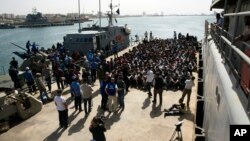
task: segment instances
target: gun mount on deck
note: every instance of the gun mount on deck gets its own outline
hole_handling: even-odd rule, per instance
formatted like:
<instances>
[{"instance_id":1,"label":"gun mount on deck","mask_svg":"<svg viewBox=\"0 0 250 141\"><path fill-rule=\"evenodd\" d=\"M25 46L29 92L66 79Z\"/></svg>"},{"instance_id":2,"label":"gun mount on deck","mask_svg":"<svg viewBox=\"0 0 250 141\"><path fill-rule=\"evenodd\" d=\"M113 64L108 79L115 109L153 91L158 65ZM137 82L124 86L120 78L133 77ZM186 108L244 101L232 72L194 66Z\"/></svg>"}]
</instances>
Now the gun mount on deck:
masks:
<instances>
[{"instance_id":1,"label":"gun mount on deck","mask_svg":"<svg viewBox=\"0 0 250 141\"><path fill-rule=\"evenodd\" d=\"M16 117L16 116L24 120L32 116L41 111L42 107L42 103L33 96L27 93L19 93L16 91L7 92L1 91L0 94L0 124L1 126L1 122L6 122L8 123L13 121L9 120L12 118L10 117ZM0 131L4 129L4 130L8 130L8 127L7 129L0 126L0 127Z\"/></svg>"}]
</instances>

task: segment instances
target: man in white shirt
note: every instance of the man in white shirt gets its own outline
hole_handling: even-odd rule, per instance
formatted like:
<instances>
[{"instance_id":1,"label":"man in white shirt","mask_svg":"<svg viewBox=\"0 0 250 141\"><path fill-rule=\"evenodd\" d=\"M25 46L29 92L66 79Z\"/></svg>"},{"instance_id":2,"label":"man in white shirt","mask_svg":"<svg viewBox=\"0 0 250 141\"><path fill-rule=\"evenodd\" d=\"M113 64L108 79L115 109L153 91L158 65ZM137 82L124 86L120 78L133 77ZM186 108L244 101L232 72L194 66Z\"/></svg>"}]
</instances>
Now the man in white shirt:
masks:
<instances>
[{"instance_id":1,"label":"man in white shirt","mask_svg":"<svg viewBox=\"0 0 250 141\"><path fill-rule=\"evenodd\" d=\"M55 104L59 114L59 119L60 127L62 127L67 128L68 126L68 107L66 103L65 99L62 95L61 97L62 91L63 90L59 89L57 90L57 94L54 98Z\"/></svg>"},{"instance_id":2,"label":"man in white shirt","mask_svg":"<svg viewBox=\"0 0 250 141\"><path fill-rule=\"evenodd\" d=\"M183 91L183 93L181 98L183 101L185 97L187 94L187 106L189 109L190 95L191 97L192 88L194 85L194 81L195 77L191 76L193 77L191 77L185 81L185 87Z\"/></svg>"},{"instance_id":3,"label":"man in white shirt","mask_svg":"<svg viewBox=\"0 0 250 141\"><path fill-rule=\"evenodd\" d=\"M148 67L148 69L146 77L146 85L148 93L148 97L152 97L151 88L154 77L154 74L152 70L151 71L151 67Z\"/></svg>"}]
</instances>

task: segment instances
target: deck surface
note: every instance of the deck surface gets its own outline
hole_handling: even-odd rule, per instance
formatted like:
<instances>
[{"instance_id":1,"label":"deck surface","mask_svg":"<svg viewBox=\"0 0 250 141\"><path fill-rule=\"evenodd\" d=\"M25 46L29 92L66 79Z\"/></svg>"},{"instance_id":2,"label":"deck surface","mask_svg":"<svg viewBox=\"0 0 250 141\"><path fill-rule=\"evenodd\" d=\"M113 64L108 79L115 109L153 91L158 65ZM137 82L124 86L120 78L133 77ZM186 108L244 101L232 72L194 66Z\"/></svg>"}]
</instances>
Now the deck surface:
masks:
<instances>
[{"instance_id":1,"label":"deck surface","mask_svg":"<svg viewBox=\"0 0 250 141\"><path fill-rule=\"evenodd\" d=\"M172 106L172 104L178 103L178 100L183 92L179 91L174 92L165 90L163 94L163 103L160 107L157 102L155 106L152 103L152 98L148 98L147 93L134 88L130 88L128 93L125 97L125 108L123 112L119 112L116 114L111 113L109 116L107 112L103 114L107 117L106 124L107 130L105 133L107 141L168 141L171 137L175 129L175 124L179 121L185 121L181 127L184 141L192 141L194 138L194 131L195 123L194 125L196 105L197 82L195 82L196 87L193 87L192 92L190 106L190 111L184 115L180 116L168 116L164 118L164 114L163 110ZM51 141L67 141L74 140L91 141L92 136L88 129L93 116L102 114L102 111L100 110L101 96L99 93L99 81L97 80L93 87L94 91L93 98L93 104L92 111L88 117L85 117L84 112L76 112L74 108L74 101L71 100L69 91L69 87L65 88L63 94L69 103L69 120L70 126L66 129L59 128L58 115L54 102L47 103L43 108L41 112L11 128L11 129L4 133L0 134L0 141ZM132 48L130 47L119 53L120 55ZM53 85L53 91L57 88L55 82ZM194 73L196 79L198 74ZM183 101L186 102L186 97Z\"/></svg>"}]
</instances>

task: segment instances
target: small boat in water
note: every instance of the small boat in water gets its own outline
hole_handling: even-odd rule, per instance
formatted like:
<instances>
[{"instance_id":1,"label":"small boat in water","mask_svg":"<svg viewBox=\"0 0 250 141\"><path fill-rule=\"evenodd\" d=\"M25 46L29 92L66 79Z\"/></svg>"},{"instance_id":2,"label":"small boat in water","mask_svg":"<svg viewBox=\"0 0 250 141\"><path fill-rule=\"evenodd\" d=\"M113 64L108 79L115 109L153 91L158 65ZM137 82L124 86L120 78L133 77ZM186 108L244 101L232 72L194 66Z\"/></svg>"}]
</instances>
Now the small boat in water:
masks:
<instances>
[{"instance_id":1,"label":"small boat in water","mask_svg":"<svg viewBox=\"0 0 250 141\"><path fill-rule=\"evenodd\" d=\"M10 24L0 23L0 29L14 29L15 27L15 26Z\"/></svg>"},{"instance_id":2,"label":"small boat in water","mask_svg":"<svg viewBox=\"0 0 250 141\"><path fill-rule=\"evenodd\" d=\"M115 20L117 22L116 18L114 16L113 9L114 7L111 0L110 9L111 10L107 13L108 19L108 26L102 28L100 23L98 27L95 23L92 27L81 28L79 22L79 33L71 34L67 34L63 39L63 43L64 47L68 49L71 55L74 52L78 52L81 54L85 54L90 50L94 51L98 50L102 50L104 52L110 52L113 44L117 43L119 47L118 50L124 49L125 48L129 46L129 36L131 32L127 25L121 26L116 26L113 24ZM119 13L119 8L117 11L118 15Z\"/></svg>"}]
</instances>

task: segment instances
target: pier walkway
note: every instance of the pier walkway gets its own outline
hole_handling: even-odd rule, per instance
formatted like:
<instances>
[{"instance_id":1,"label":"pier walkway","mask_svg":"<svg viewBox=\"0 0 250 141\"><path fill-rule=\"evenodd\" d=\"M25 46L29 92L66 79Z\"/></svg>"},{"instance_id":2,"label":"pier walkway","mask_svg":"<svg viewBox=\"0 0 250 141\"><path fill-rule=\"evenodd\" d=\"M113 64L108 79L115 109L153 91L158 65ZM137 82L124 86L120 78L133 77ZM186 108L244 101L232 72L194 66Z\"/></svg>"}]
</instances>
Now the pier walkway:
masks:
<instances>
[{"instance_id":1,"label":"pier walkway","mask_svg":"<svg viewBox=\"0 0 250 141\"><path fill-rule=\"evenodd\" d=\"M197 80L196 78L195 85L192 90L190 106L190 111L184 115L180 116L168 116L164 118L164 114L163 110L172 106L172 104L178 103L178 101L182 93L181 91L172 92L174 91L164 91L163 96L163 103L160 107L157 102L155 107L152 102L152 98L148 98L147 93L134 88L130 88L128 93L125 97L125 108L123 112L118 112L117 114L111 113L109 116L107 112L103 114L107 117L106 122L107 131L105 133L107 141L168 141L171 137L175 129L175 124L179 121L185 121L181 127L183 136L183 141L192 141L194 138L195 116L196 106ZM70 126L66 129L59 128L58 115L54 102L47 103L43 108L41 112L11 128L11 129L4 133L0 134L0 141L51 141L69 141L73 140L78 141L89 141L93 138L89 130L90 122L94 116L102 114L102 111L100 110L101 96L99 93L99 81L97 80L93 87L94 91L93 98L93 104L92 111L86 118L83 112L76 112L74 108L74 103L70 96L69 87L65 88L63 93L69 104L69 120ZM131 49L131 47L119 52L119 55ZM53 90L56 90L56 84L53 84ZM195 72L194 75L197 79L197 75ZM186 97L184 101L186 103Z\"/></svg>"}]
</instances>

